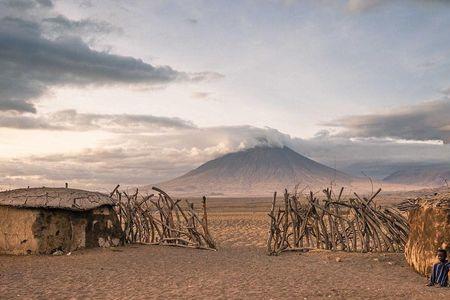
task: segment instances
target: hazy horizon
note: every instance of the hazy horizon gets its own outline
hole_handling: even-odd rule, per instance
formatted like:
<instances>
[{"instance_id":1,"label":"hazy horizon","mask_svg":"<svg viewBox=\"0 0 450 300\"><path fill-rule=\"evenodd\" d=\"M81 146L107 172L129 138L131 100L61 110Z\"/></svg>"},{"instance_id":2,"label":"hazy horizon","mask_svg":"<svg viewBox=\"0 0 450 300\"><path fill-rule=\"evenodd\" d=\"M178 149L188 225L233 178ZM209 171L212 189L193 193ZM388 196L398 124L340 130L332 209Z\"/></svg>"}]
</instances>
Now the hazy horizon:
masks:
<instances>
[{"instance_id":1,"label":"hazy horizon","mask_svg":"<svg viewBox=\"0 0 450 300\"><path fill-rule=\"evenodd\" d=\"M334 1L283 0L211 1L178 1L0 0L0 174L0 188L61 185L68 181L74 187L108 188L116 184L141 185L169 180L224 154L260 145L287 146L299 153L328 166L354 174L363 170L380 179L397 170L415 166L450 165L450 36L446 32L450 26L450 2L417 0L409 1L362 0Z\"/></svg>"}]
</instances>

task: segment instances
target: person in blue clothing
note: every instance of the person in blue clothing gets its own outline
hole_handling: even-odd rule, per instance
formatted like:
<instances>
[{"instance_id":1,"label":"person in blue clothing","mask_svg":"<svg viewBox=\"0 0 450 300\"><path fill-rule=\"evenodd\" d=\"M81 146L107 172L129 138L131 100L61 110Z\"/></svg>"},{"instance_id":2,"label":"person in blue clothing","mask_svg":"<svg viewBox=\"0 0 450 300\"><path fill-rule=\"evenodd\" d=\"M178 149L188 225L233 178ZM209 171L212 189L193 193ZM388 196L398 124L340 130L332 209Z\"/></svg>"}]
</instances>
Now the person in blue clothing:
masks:
<instances>
[{"instance_id":1,"label":"person in blue clothing","mask_svg":"<svg viewBox=\"0 0 450 300\"><path fill-rule=\"evenodd\" d=\"M426 285L431 286L437 285L441 287L447 287L448 285L448 275L450 268L450 263L447 259L447 251L443 249L439 249L437 252L437 255L439 262L437 263L433 266L431 275L429 283Z\"/></svg>"}]
</instances>

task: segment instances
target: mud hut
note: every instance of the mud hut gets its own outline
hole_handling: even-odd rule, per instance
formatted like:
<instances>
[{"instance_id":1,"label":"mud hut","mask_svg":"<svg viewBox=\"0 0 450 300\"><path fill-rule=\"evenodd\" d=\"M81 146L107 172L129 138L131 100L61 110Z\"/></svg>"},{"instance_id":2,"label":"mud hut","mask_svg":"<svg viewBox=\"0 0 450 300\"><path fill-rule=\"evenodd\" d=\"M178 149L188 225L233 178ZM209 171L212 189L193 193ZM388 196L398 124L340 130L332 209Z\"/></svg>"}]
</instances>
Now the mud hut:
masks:
<instances>
[{"instance_id":1,"label":"mud hut","mask_svg":"<svg viewBox=\"0 0 450 300\"><path fill-rule=\"evenodd\" d=\"M437 249L442 248L450 252L450 194L444 194L422 199L416 199L408 211L408 218L410 229L409 237L405 247L405 256L408 263L418 272L423 275L428 276L431 272L432 265L437 262L436 255Z\"/></svg>"},{"instance_id":2,"label":"mud hut","mask_svg":"<svg viewBox=\"0 0 450 300\"><path fill-rule=\"evenodd\" d=\"M116 246L122 244L123 236L118 219L113 209L114 203L112 199L106 195L100 193L66 188L29 188L0 192L0 254L51 254L58 250L66 252L83 248Z\"/></svg>"}]
</instances>

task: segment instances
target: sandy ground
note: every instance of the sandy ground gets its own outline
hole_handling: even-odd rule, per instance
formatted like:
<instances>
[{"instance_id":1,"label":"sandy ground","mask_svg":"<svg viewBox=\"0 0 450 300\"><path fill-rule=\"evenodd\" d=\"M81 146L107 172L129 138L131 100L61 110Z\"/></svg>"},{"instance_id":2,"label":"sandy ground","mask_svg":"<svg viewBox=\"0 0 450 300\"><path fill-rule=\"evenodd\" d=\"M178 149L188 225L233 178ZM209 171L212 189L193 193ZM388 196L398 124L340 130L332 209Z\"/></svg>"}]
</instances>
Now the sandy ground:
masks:
<instances>
[{"instance_id":1,"label":"sandy ground","mask_svg":"<svg viewBox=\"0 0 450 300\"><path fill-rule=\"evenodd\" d=\"M450 299L450 288L425 288L426 280L407 266L402 254L362 254L320 251L305 253L287 253L277 257L270 257L265 254L265 243L267 228L266 210L269 199L212 200L210 202L210 228L219 244L220 249L216 252L156 246L130 246L113 249L92 249L75 252L68 256L28 256L24 257L0 256L0 299L57 298L89 298L178 299L189 298L220 299L415 299Z\"/></svg>"}]
</instances>

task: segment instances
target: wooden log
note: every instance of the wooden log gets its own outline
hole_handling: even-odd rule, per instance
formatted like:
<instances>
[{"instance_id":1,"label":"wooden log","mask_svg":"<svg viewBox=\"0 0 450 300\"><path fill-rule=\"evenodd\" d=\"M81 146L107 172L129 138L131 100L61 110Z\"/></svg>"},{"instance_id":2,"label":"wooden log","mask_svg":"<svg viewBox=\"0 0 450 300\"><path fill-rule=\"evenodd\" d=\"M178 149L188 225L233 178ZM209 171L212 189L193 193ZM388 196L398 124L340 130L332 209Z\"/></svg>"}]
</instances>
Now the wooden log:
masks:
<instances>
[{"instance_id":1,"label":"wooden log","mask_svg":"<svg viewBox=\"0 0 450 300\"><path fill-rule=\"evenodd\" d=\"M267 243L267 251L270 256L274 251L272 244L273 237L276 233L276 229L275 226L276 220L274 214L275 207L276 203L277 196L277 192L274 192L271 208L269 215L270 219L270 225L268 238Z\"/></svg>"}]
</instances>

